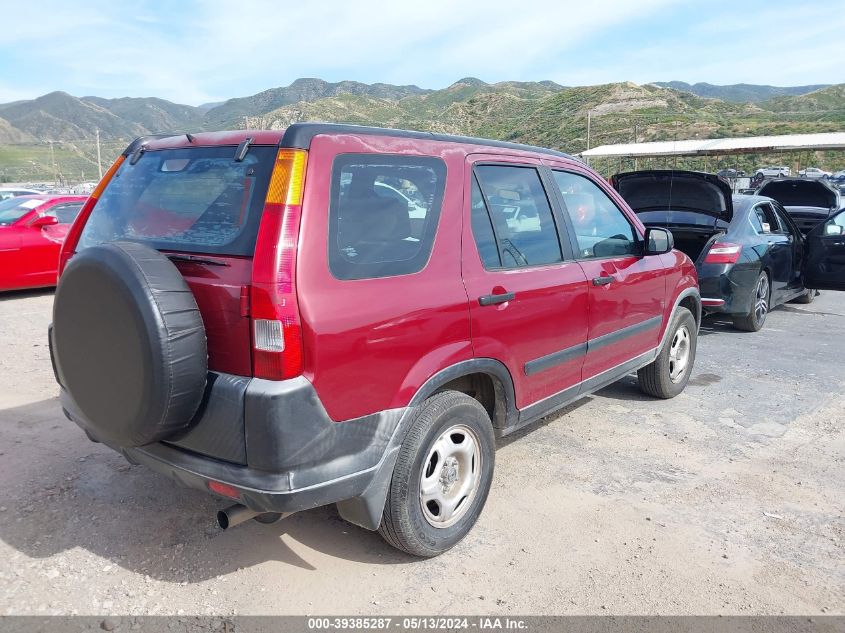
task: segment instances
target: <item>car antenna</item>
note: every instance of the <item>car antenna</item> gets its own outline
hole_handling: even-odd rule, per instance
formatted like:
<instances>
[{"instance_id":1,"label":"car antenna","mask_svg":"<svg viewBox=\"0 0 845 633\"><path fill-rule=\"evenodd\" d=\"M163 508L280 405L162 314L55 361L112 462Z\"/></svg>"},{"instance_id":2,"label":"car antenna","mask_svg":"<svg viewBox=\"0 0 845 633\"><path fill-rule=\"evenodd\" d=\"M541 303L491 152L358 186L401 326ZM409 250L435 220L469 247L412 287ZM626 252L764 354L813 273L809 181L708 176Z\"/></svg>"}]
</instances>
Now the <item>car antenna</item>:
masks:
<instances>
[{"instance_id":1,"label":"car antenna","mask_svg":"<svg viewBox=\"0 0 845 633\"><path fill-rule=\"evenodd\" d=\"M185 133L185 135L187 139L190 143L193 143L194 141L194 136L193 136L189 133Z\"/></svg>"},{"instance_id":2,"label":"car antenna","mask_svg":"<svg viewBox=\"0 0 845 633\"><path fill-rule=\"evenodd\" d=\"M239 144L236 149L234 158L235 162L241 162L245 157L249 149L250 145L254 142L254 138L248 137Z\"/></svg>"}]
</instances>

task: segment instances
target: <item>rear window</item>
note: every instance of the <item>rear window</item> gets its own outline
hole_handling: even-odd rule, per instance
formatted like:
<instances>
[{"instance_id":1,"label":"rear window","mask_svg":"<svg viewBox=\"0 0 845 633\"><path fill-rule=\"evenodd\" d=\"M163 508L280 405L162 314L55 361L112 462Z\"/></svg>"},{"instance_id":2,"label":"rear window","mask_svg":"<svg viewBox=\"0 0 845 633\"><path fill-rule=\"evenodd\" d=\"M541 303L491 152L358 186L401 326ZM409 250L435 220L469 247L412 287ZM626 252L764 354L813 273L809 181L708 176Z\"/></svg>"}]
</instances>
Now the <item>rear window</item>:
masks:
<instances>
[{"instance_id":1,"label":"rear window","mask_svg":"<svg viewBox=\"0 0 845 633\"><path fill-rule=\"evenodd\" d=\"M333 164L329 230L329 265L332 273L337 279L346 280L385 277L415 273L423 269L430 255L439 218L445 184L446 167L442 160L430 157L365 154L345 154L337 157Z\"/></svg>"},{"instance_id":2,"label":"rear window","mask_svg":"<svg viewBox=\"0 0 845 633\"><path fill-rule=\"evenodd\" d=\"M644 224L651 226L659 225L664 226L674 225L679 226L704 227L708 228L715 227L720 227L724 228L727 224L724 220L718 219L711 215L689 211L660 210L658 211L636 211L637 215Z\"/></svg>"},{"instance_id":3,"label":"rear window","mask_svg":"<svg viewBox=\"0 0 845 633\"><path fill-rule=\"evenodd\" d=\"M127 160L122 164L97 203L82 232L78 249L114 240L127 240L145 243L156 249L195 253L252 256L270 175L276 154L276 147L257 146L250 149L243 161L235 162L235 146L188 148L144 152L134 166Z\"/></svg>"}]
</instances>

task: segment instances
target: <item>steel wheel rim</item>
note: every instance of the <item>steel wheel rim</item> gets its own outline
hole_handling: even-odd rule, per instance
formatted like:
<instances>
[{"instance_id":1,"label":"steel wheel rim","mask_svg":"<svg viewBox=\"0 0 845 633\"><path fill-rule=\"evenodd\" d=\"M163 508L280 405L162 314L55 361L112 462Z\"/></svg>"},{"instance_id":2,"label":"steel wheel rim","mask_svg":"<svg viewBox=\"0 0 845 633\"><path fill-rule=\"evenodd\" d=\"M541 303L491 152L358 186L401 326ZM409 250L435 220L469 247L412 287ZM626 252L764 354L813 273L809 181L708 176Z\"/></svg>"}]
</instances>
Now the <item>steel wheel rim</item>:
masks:
<instances>
[{"instance_id":1,"label":"steel wheel rim","mask_svg":"<svg viewBox=\"0 0 845 633\"><path fill-rule=\"evenodd\" d=\"M423 464L420 479L419 496L421 508L426 521L435 528L447 528L453 525L463 517L471 507L480 485L483 459L477 434L466 425L458 424L450 427L442 433L432 445Z\"/></svg>"},{"instance_id":2,"label":"steel wheel rim","mask_svg":"<svg viewBox=\"0 0 845 633\"><path fill-rule=\"evenodd\" d=\"M673 383L677 383L684 375L688 367L691 345L691 339L689 331L685 325L678 329L674 335L670 346L669 357L669 369L670 379Z\"/></svg>"},{"instance_id":3,"label":"steel wheel rim","mask_svg":"<svg viewBox=\"0 0 845 633\"><path fill-rule=\"evenodd\" d=\"M768 309L768 302L769 284L767 276L763 275L759 280L755 294L755 301L754 312L757 323L762 323L766 316Z\"/></svg>"}]
</instances>

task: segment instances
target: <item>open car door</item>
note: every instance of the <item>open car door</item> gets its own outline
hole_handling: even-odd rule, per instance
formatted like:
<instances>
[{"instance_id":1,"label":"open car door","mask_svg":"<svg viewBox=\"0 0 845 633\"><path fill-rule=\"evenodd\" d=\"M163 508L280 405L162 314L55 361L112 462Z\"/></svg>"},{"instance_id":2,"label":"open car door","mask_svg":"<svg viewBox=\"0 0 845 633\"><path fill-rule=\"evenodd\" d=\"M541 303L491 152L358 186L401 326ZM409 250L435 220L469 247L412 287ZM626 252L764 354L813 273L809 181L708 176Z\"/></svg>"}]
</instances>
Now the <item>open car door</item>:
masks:
<instances>
[{"instance_id":1,"label":"open car door","mask_svg":"<svg viewBox=\"0 0 845 633\"><path fill-rule=\"evenodd\" d=\"M822 290L845 290L845 208L824 222L818 225L809 232L807 236L808 255L804 277L804 287Z\"/></svg>"}]
</instances>

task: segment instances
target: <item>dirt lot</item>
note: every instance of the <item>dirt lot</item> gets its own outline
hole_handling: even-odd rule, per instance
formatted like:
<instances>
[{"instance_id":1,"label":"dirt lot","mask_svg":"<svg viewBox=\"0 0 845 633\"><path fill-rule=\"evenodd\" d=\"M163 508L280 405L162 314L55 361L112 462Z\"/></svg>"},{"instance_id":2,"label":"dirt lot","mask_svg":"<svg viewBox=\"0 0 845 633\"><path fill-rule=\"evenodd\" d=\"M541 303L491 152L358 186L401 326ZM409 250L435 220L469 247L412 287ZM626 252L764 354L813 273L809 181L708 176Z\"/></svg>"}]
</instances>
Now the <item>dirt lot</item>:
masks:
<instances>
[{"instance_id":1,"label":"dirt lot","mask_svg":"<svg viewBox=\"0 0 845 633\"><path fill-rule=\"evenodd\" d=\"M224 533L214 526L215 499L183 489L91 442L60 413L45 338L53 298L49 292L0 296L0 602L0 614L49 613L96 614L509 614L794 614L845 613L845 432L845 336L845 294L825 293L812 305L777 309L759 334L737 333L721 321L705 319L694 376L685 393L670 402L642 397L633 376L501 443L492 493L479 523L464 542L441 558L418 562L391 549L375 534L347 525L331 507L302 513L270 527L252 522Z\"/></svg>"}]
</instances>

